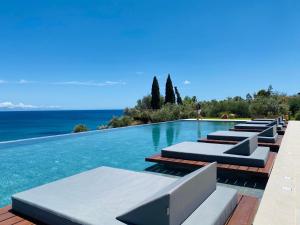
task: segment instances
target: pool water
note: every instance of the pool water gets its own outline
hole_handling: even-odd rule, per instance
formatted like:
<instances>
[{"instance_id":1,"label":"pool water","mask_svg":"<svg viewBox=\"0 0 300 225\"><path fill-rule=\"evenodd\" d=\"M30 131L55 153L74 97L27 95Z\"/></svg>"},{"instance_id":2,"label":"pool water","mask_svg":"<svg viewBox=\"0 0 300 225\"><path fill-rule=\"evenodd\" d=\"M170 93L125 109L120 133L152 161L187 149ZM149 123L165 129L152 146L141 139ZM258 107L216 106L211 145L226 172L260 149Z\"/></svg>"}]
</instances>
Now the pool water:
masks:
<instances>
[{"instance_id":1,"label":"pool water","mask_svg":"<svg viewBox=\"0 0 300 225\"><path fill-rule=\"evenodd\" d=\"M12 194L81 172L100 166L108 166L127 169L137 171L141 171L154 164L145 162L145 157L158 153L162 148L170 145L184 141L195 141L200 137L205 137L208 133L219 130L227 130L233 126L233 122L179 121L141 126L108 130L96 132L86 135L73 135L63 138L52 138L48 140L33 143L0 148L0 158L1 162L0 167L1 174L0 179L0 206L4 206L10 203L10 198Z\"/></svg>"}]
</instances>

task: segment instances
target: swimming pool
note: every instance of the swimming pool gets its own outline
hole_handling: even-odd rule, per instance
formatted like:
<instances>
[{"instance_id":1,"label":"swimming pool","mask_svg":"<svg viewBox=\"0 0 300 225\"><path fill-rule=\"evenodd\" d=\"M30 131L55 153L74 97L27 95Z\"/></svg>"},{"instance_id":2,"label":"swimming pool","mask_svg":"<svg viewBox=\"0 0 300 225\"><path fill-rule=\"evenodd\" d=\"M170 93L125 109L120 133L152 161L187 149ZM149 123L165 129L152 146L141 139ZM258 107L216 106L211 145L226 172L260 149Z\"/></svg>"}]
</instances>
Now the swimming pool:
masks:
<instances>
[{"instance_id":1,"label":"swimming pool","mask_svg":"<svg viewBox=\"0 0 300 225\"><path fill-rule=\"evenodd\" d=\"M10 203L10 198L12 194L37 186L103 165L108 166L133 170L141 171L153 164L145 162L144 158L148 156L159 152L161 148L183 141L196 141L198 137L203 137L211 132L219 130L227 130L233 126L234 122L180 121L141 126L107 130L95 132L84 135L69 135L62 137L54 137L47 139L38 139L26 144L19 143L4 147L0 147L0 158L1 162L0 167L0 206L4 206Z\"/></svg>"}]
</instances>

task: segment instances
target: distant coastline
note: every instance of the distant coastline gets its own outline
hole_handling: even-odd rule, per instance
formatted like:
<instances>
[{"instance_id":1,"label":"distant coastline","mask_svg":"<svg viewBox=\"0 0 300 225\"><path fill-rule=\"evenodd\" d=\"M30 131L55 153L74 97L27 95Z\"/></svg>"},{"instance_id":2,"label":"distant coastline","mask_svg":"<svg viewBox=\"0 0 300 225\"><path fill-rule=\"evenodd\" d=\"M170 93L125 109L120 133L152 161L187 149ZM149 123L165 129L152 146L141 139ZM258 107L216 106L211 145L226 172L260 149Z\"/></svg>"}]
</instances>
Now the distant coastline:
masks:
<instances>
[{"instance_id":1,"label":"distant coastline","mask_svg":"<svg viewBox=\"0 0 300 225\"><path fill-rule=\"evenodd\" d=\"M71 133L76 125L82 123L87 125L90 130L96 130L99 125L106 125L113 116L119 116L123 115L123 109L104 109L100 110L94 109L85 110L77 109L63 109L55 110L6 110L0 111L0 141L18 140L19 139L39 137L61 134Z\"/></svg>"}]
</instances>

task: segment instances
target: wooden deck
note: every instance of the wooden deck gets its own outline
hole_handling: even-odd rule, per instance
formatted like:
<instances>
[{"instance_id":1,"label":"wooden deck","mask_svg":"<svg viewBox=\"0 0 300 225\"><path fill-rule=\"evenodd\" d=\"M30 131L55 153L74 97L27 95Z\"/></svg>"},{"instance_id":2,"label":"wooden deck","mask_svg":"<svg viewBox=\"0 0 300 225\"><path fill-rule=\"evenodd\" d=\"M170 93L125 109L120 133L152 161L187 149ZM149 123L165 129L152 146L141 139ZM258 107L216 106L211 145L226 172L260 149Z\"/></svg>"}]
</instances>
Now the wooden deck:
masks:
<instances>
[{"instance_id":1,"label":"wooden deck","mask_svg":"<svg viewBox=\"0 0 300 225\"><path fill-rule=\"evenodd\" d=\"M283 138L283 135L279 135L277 140L276 143L258 142L258 145L264 147L269 147L272 152L278 152L279 149ZM212 143L217 144L235 144L239 142L237 141L220 140L216 140L204 138L205 139L199 139L198 142Z\"/></svg>"},{"instance_id":2,"label":"wooden deck","mask_svg":"<svg viewBox=\"0 0 300 225\"><path fill-rule=\"evenodd\" d=\"M228 130L233 131L248 132L259 132L259 133L263 131L259 129L241 129L231 128ZM277 130L278 135L284 135L285 133L286 128L281 129L283 130Z\"/></svg>"},{"instance_id":3,"label":"wooden deck","mask_svg":"<svg viewBox=\"0 0 300 225\"><path fill-rule=\"evenodd\" d=\"M267 178L270 176L277 154L278 153L270 152L265 168L255 167L241 166L237 165L225 164L218 163L217 165L218 171L226 171L236 173L241 173L249 175L262 177ZM210 162L201 161L187 160L171 158L163 157L162 158L161 154L157 154L152 156L145 159L146 161L151 162L172 166L184 168L199 168L208 165Z\"/></svg>"},{"instance_id":4,"label":"wooden deck","mask_svg":"<svg viewBox=\"0 0 300 225\"><path fill-rule=\"evenodd\" d=\"M225 225L252 225L254 220L254 218L257 212L259 204L259 200L257 198L243 195L239 195L238 200L238 204L236 208L231 216L228 220Z\"/></svg>"},{"instance_id":5,"label":"wooden deck","mask_svg":"<svg viewBox=\"0 0 300 225\"><path fill-rule=\"evenodd\" d=\"M238 198L238 204L234 211L228 220L225 225L252 225L253 221L259 205L259 201L257 198L243 195L239 195ZM0 225L25 225L42 224L38 222L31 220L20 215L12 211L11 206L6 206L8 207L1 208L0 211Z\"/></svg>"}]
</instances>

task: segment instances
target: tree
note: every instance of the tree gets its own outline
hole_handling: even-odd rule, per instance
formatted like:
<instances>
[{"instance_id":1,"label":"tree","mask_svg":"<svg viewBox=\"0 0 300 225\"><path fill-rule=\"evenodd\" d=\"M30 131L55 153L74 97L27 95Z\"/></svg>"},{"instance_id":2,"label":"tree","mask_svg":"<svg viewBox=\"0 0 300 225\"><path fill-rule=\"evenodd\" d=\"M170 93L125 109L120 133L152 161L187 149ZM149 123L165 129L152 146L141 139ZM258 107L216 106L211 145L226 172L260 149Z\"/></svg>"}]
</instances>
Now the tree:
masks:
<instances>
[{"instance_id":1,"label":"tree","mask_svg":"<svg viewBox=\"0 0 300 225\"><path fill-rule=\"evenodd\" d=\"M170 75L169 73L166 83L165 94L165 104L168 103L175 104L175 95L172 82Z\"/></svg>"},{"instance_id":2,"label":"tree","mask_svg":"<svg viewBox=\"0 0 300 225\"><path fill-rule=\"evenodd\" d=\"M177 99L177 103L178 105L182 105L183 104L182 99L178 90L176 86L175 88L175 92Z\"/></svg>"},{"instance_id":3,"label":"tree","mask_svg":"<svg viewBox=\"0 0 300 225\"><path fill-rule=\"evenodd\" d=\"M197 103L197 98L198 97L194 96L193 95L192 100L194 103Z\"/></svg>"},{"instance_id":4,"label":"tree","mask_svg":"<svg viewBox=\"0 0 300 225\"><path fill-rule=\"evenodd\" d=\"M145 96L141 99L138 100L136 105L135 108L141 110L151 109L152 108L151 106L151 102L152 98L151 95L146 95L148 96Z\"/></svg>"},{"instance_id":5,"label":"tree","mask_svg":"<svg viewBox=\"0 0 300 225\"><path fill-rule=\"evenodd\" d=\"M272 85L269 85L268 89L267 90L263 89L259 90L255 96L254 95L255 99L257 97L268 97L272 96L273 92L273 88Z\"/></svg>"},{"instance_id":6,"label":"tree","mask_svg":"<svg viewBox=\"0 0 300 225\"><path fill-rule=\"evenodd\" d=\"M157 110L155 109L160 109L160 93L158 81L156 77L157 76L154 76L152 85L151 96L151 105L152 109Z\"/></svg>"},{"instance_id":7,"label":"tree","mask_svg":"<svg viewBox=\"0 0 300 225\"><path fill-rule=\"evenodd\" d=\"M246 96L246 100L249 102L253 100L253 99L250 93L249 92Z\"/></svg>"},{"instance_id":8,"label":"tree","mask_svg":"<svg viewBox=\"0 0 300 225\"><path fill-rule=\"evenodd\" d=\"M268 89L267 90L267 91L269 95L269 96L273 94L273 89L272 85L269 85Z\"/></svg>"},{"instance_id":9,"label":"tree","mask_svg":"<svg viewBox=\"0 0 300 225\"><path fill-rule=\"evenodd\" d=\"M243 98L240 96L236 96L232 98L232 100L237 101L243 101Z\"/></svg>"}]
</instances>

